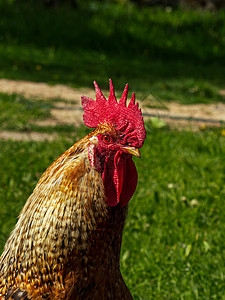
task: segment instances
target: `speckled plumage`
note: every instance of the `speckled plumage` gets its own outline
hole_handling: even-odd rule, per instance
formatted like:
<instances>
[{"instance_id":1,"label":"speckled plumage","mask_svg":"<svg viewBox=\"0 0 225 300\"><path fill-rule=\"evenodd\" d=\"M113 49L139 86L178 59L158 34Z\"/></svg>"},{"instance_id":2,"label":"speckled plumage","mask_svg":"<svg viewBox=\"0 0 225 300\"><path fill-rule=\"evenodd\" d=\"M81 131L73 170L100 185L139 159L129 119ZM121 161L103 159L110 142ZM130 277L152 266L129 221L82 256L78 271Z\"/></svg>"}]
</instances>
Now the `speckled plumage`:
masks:
<instances>
[{"instance_id":1,"label":"speckled plumage","mask_svg":"<svg viewBox=\"0 0 225 300\"><path fill-rule=\"evenodd\" d=\"M110 290L110 286L105 288L102 281L111 274L116 278L119 291L122 283L124 290L127 290L119 270L119 259L122 231L128 207L108 207L104 200L104 190L100 173L91 168L87 151L90 135L73 146L55 161L46 171L41 178L32 194L29 198L20 215L19 220L13 232L6 245L0 261L0 293L6 296L8 289L26 291L28 298L42 299L42 296L51 299L97 299L104 298ZM95 285L99 286L101 294L93 295L97 290ZM94 289L90 298L86 294Z\"/></svg>"},{"instance_id":2,"label":"speckled plumage","mask_svg":"<svg viewBox=\"0 0 225 300\"><path fill-rule=\"evenodd\" d=\"M119 205L111 206L107 204L107 197L102 176L103 163L100 154L95 152L95 148L101 136L105 134L112 136L116 144L119 139L117 131L113 124L101 124L91 133L75 144L57 159L43 174L20 214L19 219L5 246L4 251L0 259L0 299L13 299L17 300L40 299L133 299L123 280L120 270L119 263L122 234L127 212L127 205L123 206ZM123 160L131 160L131 154L123 153ZM108 158L116 154L109 148Z\"/></svg>"}]
</instances>

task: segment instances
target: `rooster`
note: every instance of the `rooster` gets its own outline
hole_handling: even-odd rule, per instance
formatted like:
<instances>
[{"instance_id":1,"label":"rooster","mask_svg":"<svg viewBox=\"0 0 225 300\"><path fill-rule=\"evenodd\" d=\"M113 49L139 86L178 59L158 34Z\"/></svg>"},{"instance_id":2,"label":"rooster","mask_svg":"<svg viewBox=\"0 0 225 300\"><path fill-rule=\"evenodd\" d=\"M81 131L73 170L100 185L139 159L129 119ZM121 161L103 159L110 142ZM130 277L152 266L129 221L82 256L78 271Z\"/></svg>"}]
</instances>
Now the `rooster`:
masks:
<instances>
[{"instance_id":1,"label":"rooster","mask_svg":"<svg viewBox=\"0 0 225 300\"><path fill-rule=\"evenodd\" d=\"M139 149L143 145L146 135L142 114L135 100L135 93L127 106L128 83L125 87L121 99L117 102L112 82L110 79L110 91L108 101L104 96L95 81L96 101L82 95L82 104L84 111L83 119L86 126L96 129L76 143L57 159L43 174L21 212L18 221L7 242L0 260L0 299L13 299L17 300L42 299L133 299L122 277L120 270L120 255L122 235L128 208L128 203L136 189L137 181L137 172L131 155L140 157Z\"/></svg>"}]
</instances>

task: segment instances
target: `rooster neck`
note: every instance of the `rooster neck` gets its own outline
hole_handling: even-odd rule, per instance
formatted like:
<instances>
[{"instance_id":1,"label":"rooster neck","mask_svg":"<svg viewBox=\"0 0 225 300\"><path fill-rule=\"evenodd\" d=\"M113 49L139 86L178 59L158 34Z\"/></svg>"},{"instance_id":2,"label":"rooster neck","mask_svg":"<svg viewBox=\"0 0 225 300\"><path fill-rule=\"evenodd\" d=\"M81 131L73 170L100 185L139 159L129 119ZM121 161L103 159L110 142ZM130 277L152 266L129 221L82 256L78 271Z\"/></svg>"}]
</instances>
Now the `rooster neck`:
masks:
<instances>
[{"instance_id":1,"label":"rooster neck","mask_svg":"<svg viewBox=\"0 0 225 300\"><path fill-rule=\"evenodd\" d=\"M119 272L119 262L122 234L128 207L121 208L120 206L110 207L105 202L105 192L101 174L91 167L86 150L78 151L78 155L70 155L74 152L70 149L46 170L21 212L17 225L8 240L0 261L0 292L10 287L13 281L15 288L33 285L33 291L28 295L49 294L49 285L53 296L56 290L60 288L62 292L77 285L81 278L90 279L102 265L108 266L100 273L105 275L115 269ZM7 282L3 281L7 277Z\"/></svg>"}]
</instances>

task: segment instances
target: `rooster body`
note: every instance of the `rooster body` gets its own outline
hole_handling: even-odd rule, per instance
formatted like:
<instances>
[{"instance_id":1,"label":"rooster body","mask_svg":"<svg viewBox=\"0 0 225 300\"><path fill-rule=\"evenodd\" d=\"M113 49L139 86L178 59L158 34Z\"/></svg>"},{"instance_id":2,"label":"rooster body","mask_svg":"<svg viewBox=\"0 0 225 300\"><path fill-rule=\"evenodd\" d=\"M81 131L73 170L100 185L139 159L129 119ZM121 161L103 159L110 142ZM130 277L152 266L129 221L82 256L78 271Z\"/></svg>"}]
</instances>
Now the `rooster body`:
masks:
<instances>
[{"instance_id":1,"label":"rooster body","mask_svg":"<svg viewBox=\"0 0 225 300\"><path fill-rule=\"evenodd\" d=\"M133 299L122 277L120 270L120 253L123 230L127 213L128 202L135 190L137 181L136 169L132 160L132 154L138 156L140 151L125 140L123 130L108 120L101 122L101 116L97 116L100 120L97 128L70 148L62 155L45 171L21 212L17 223L5 246L4 251L0 259L0 299L91 299ZM94 100L83 97L83 104L86 115L91 113L90 104L86 101ZM96 83L96 93L97 101L102 95ZM110 81L111 95L114 95L112 83Z\"/></svg>"}]
</instances>

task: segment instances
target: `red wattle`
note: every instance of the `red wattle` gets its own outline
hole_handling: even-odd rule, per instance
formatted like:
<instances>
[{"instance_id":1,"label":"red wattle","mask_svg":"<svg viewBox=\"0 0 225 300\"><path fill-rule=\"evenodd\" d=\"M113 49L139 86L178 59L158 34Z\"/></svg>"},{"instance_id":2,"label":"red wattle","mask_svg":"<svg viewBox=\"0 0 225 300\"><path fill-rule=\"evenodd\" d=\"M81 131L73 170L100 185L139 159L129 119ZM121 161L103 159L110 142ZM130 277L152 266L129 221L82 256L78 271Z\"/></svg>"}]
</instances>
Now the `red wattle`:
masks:
<instances>
[{"instance_id":1,"label":"red wattle","mask_svg":"<svg viewBox=\"0 0 225 300\"><path fill-rule=\"evenodd\" d=\"M123 178L124 178L123 182L123 186L122 191L120 197L120 202L119 202L121 207L125 206L129 201L132 197L136 189L138 177L136 168L134 163L132 159L132 157L129 157L123 160L123 174L124 172Z\"/></svg>"},{"instance_id":2,"label":"red wattle","mask_svg":"<svg viewBox=\"0 0 225 300\"><path fill-rule=\"evenodd\" d=\"M125 206L129 201L133 195L136 188L137 182L137 171L131 156L126 155L122 155L122 154L119 150L115 156L113 160L107 157L105 163L103 172L102 177L104 185L106 197L107 197L106 202L109 206L115 206L119 203L121 207Z\"/></svg>"}]
</instances>

